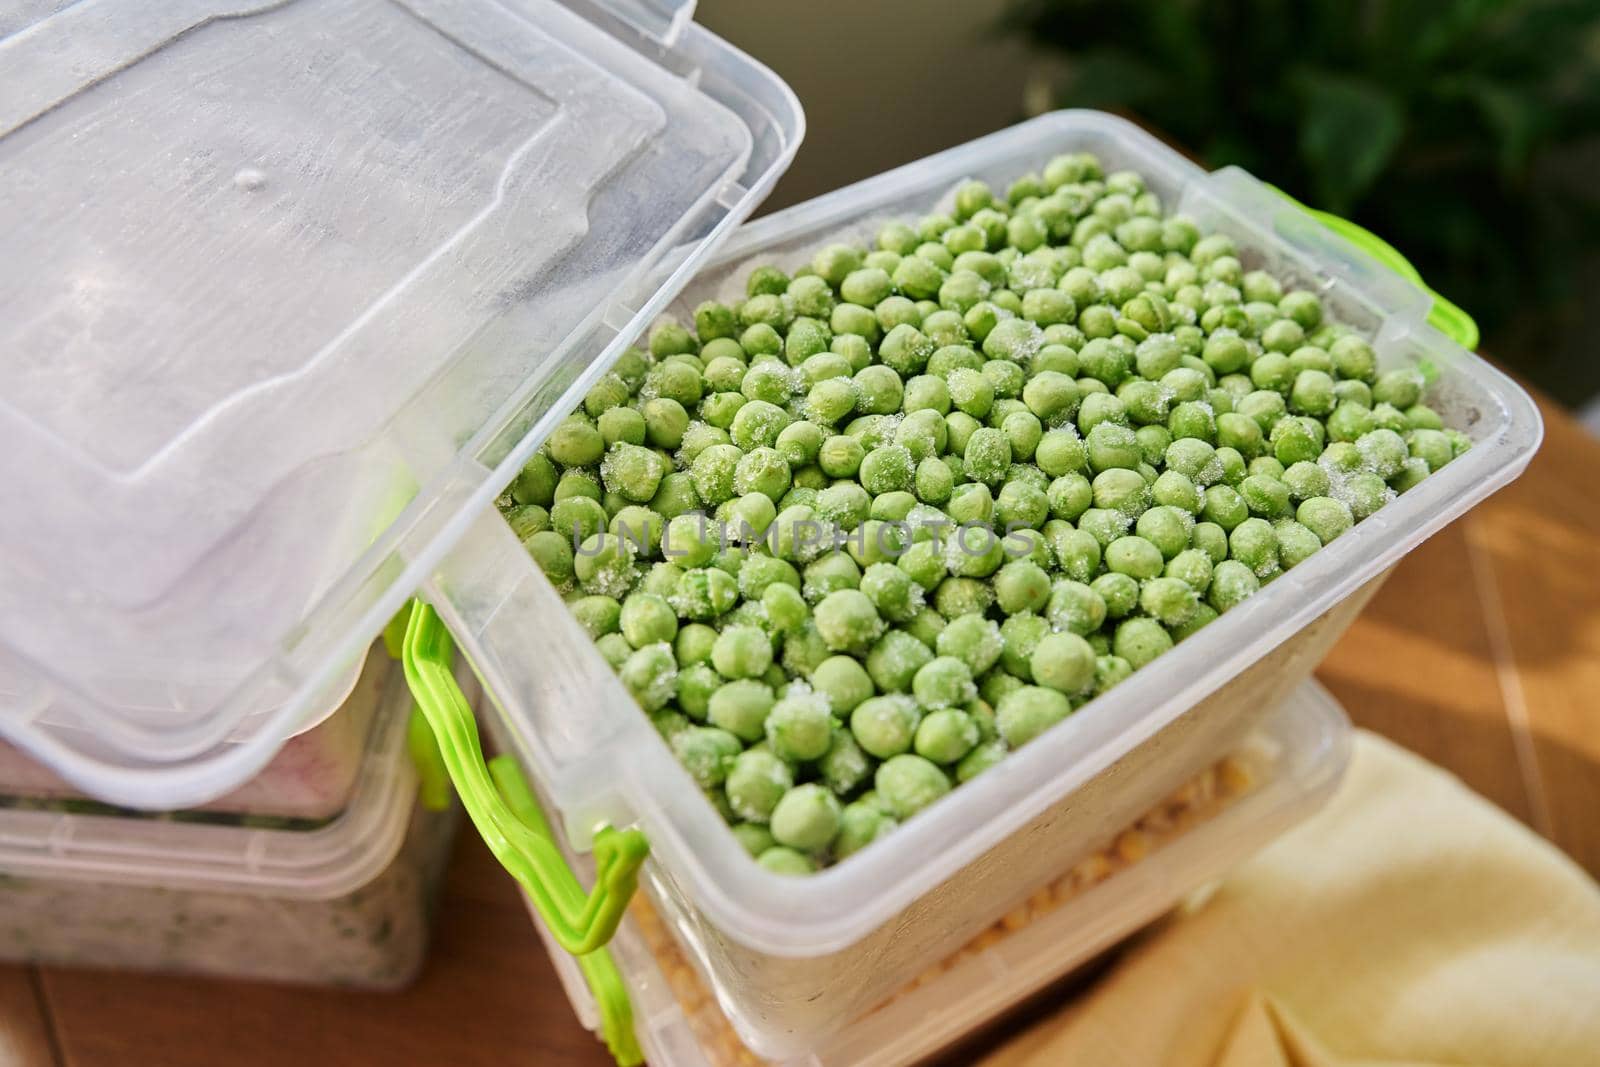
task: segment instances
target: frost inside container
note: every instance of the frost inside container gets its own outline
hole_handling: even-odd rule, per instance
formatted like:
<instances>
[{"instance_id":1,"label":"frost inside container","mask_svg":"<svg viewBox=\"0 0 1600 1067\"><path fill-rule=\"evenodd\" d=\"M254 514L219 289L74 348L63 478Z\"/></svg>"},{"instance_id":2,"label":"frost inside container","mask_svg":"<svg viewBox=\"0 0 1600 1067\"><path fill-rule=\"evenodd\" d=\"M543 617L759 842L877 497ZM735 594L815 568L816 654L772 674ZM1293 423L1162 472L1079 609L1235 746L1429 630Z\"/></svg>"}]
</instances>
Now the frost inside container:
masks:
<instances>
[{"instance_id":1,"label":"frost inside container","mask_svg":"<svg viewBox=\"0 0 1600 1067\"><path fill-rule=\"evenodd\" d=\"M417 781L406 743L410 698L399 666L381 654L373 656L362 679L376 709L362 747L357 778L340 815L315 829L263 828L261 817L216 815L198 822L141 814L107 815L20 809L0 810L0 912L8 920L0 931L0 959L375 989L394 989L412 980L425 958L437 898L458 820L457 809L427 810L417 800Z\"/></svg>"},{"instance_id":2,"label":"frost inside container","mask_svg":"<svg viewBox=\"0 0 1600 1067\"><path fill-rule=\"evenodd\" d=\"M310 727L288 738L264 768L242 786L187 812L224 816L246 816L309 823L324 823L344 809L354 788L388 673L387 663L381 653L363 658L352 673L349 690L337 706ZM9 743L0 742L0 807L42 808L86 813L113 810L84 794L50 769Z\"/></svg>"}]
</instances>

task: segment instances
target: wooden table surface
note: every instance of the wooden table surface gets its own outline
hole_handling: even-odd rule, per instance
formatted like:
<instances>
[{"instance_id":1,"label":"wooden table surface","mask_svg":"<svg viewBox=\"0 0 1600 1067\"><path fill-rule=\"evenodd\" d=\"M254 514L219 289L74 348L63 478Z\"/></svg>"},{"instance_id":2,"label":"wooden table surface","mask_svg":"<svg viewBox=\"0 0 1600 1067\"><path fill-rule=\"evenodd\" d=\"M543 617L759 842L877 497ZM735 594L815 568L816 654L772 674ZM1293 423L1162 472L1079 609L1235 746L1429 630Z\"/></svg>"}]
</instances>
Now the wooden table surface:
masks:
<instances>
[{"instance_id":1,"label":"wooden table surface","mask_svg":"<svg viewBox=\"0 0 1600 1067\"><path fill-rule=\"evenodd\" d=\"M1547 441L1524 477L1409 556L1317 673L1360 725L1384 734L1440 763L1600 875L1600 660L1600 447L1565 414L1546 405ZM41 967L0 967L0 1064L63 1064L72 1067L372 1064L438 1063L461 1067L605 1067L610 1058L574 1018L516 893L477 839L463 833L451 869L432 957L418 984L401 995L368 995Z\"/></svg>"}]
</instances>

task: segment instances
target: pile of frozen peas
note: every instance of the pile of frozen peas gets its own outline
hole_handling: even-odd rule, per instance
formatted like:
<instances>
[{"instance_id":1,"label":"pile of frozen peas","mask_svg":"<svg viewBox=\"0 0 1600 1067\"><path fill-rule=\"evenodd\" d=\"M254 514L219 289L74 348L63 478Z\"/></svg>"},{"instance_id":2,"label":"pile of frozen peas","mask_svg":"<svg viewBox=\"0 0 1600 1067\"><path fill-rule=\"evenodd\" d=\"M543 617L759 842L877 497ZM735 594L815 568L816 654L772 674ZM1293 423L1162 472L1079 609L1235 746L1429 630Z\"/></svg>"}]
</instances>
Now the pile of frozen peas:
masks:
<instances>
[{"instance_id":1,"label":"pile of frozen peas","mask_svg":"<svg viewBox=\"0 0 1600 1067\"><path fill-rule=\"evenodd\" d=\"M1136 173L1105 173L1093 155L1069 153L1013 183L1002 197L978 180L956 188L951 212L883 226L872 249L834 243L792 274L764 265L750 273L742 302L697 306L693 332L670 320L651 331L648 354L630 348L523 470L501 503L508 522L744 846L769 870L803 874L850 856L1235 606L1468 448L1422 400L1424 377L1413 367L1380 372L1369 341L1326 318L1318 297L1243 266L1232 241L1164 208Z\"/></svg>"}]
</instances>

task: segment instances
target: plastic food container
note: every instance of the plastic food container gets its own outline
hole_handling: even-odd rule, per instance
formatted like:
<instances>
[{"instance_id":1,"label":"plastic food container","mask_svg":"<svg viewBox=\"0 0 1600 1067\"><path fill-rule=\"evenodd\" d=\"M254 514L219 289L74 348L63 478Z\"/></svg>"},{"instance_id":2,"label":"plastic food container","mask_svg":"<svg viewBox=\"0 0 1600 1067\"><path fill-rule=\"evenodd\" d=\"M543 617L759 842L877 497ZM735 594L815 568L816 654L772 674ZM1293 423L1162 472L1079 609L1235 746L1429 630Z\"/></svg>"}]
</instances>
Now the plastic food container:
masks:
<instances>
[{"instance_id":1,"label":"plastic food container","mask_svg":"<svg viewBox=\"0 0 1600 1067\"><path fill-rule=\"evenodd\" d=\"M356 781L374 717L382 697L387 665L369 670L367 657L362 658L339 705L314 725L289 738L258 774L227 794L191 810L210 813L320 822L330 819L344 809ZM14 746L0 741L0 806L89 798L48 767L31 758Z\"/></svg>"},{"instance_id":2,"label":"plastic food container","mask_svg":"<svg viewBox=\"0 0 1600 1067\"><path fill-rule=\"evenodd\" d=\"M696 957L729 1021L752 1050L776 1059L805 1050L963 944L1164 796L1235 747L1305 679L1401 555L1523 470L1543 431L1534 404L1512 381L1429 325L1428 295L1239 169L1207 173L1129 123L1103 114L1068 111L1045 116L768 217L742 230L672 305L681 317L703 298L727 298L756 262L791 267L826 242L868 239L883 222L925 211L970 176L1001 186L1063 151L1093 151L1111 168L1137 169L1166 203L1235 238L1247 269L1261 266L1320 295L1332 314L1372 335L1381 366L1422 365L1432 379L1427 401L1474 441L1468 453L1184 643L874 845L812 878L785 878L754 865L683 771L498 515L487 511L424 588L483 678L522 758L579 848L597 825L638 827L652 854L641 875L662 911Z\"/></svg>"},{"instance_id":3,"label":"plastic food container","mask_svg":"<svg viewBox=\"0 0 1600 1067\"><path fill-rule=\"evenodd\" d=\"M993 1020L1034 992L1077 969L1213 880L1320 807L1336 788L1348 758L1349 726L1342 710L1320 686L1307 682L1236 752L1189 782L1115 837L1099 841L1095 852L916 981L814 1049L781 1060L788 1067L898 1067L923 1060ZM763 1062L740 1042L699 974L649 905L641 900L609 948L631 1000L631 1015L641 1050L652 1067L752 1067ZM611 1008L594 996L572 957L550 944L551 955L581 1021L599 1032Z\"/></svg>"},{"instance_id":4,"label":"plastic food container","mask_svg":"<svg viewBox=\"0 0 1600 1067\"><path fill-rule=\"evenodd\" d=\"M417 777L406 745L411 699L397 664L380 655L372 657L361 683L372 688L379 708L366 737L354 788L341 815L317 829L254 829L252 820L192 822L137 815L87 815L38 810L0 810L0 959L175 972L380 989L398 987L411 980L425 957L435 899L458 819L456 809L428 810L418 802Z\"/></svg>"},{"instance_id":5,"label":"plastic food container","mask_svg":"<svg viewBox=\"0 0 1600 1067\"><path fill-rule=\"evenodd\" d=\"M769 71L692 22L693 0L408 0L404 3L104 0L32 6L0 25L0 323L0 441L0 735L89 795L117 805L163 810L197 807L241 786L314 714L339 702L348 669L554 426L561 396L581 394L768 192L797 149L804 123L793 93Z\"/></svg>"}]
</instances>

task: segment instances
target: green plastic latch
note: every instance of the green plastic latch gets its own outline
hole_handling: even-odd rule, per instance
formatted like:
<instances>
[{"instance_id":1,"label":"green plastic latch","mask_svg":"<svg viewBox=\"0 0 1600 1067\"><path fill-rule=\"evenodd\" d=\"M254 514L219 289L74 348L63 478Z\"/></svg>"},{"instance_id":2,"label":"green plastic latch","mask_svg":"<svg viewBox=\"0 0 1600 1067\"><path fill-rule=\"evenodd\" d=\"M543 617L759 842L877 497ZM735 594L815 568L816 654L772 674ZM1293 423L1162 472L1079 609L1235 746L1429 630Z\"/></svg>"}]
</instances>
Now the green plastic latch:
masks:
<instances>
[{"instance_id":1,"label":"green plastic latch","mask_svg":"<svg viewBox=\"0 0 1600 1067\"><path fill-rule=\"evenodd\" d=\"M1480 340L1479 328L1473 319L1462 309L1428 286L1414 267L1398 250L1378 236L1351 221L1330 213L1308 207L1281 190L1269 185L1273 191L1341 237L1426 292L1433 302L1428 319L1430 324L1469 351L1476 350Z\"/></svg>"},{"instance_id":2,"label":"green plastic latch","mask_svg":"<svg viewBox=\"0 0 1600 1067\"><path fill-rule=\"evenodd\" d=\"M602 948L577 958L578 964L599 1011L602 1039L619 1067L635 1067L644 1061L635 1033L632 1006L624 981L608 949ZM548 822L514 757L502 754L488 761L489 771L508 807L525 825L553 841Z\"/></svg>"},{"instance_id":3,"label":"green plastic latch","mask_svg":"<svg viewBox=\"0 0 1600 1067\"><path fill-rule=\"evenodd\" d=\"M496 858L526 890L550 932L563 949L579 957L593 952L610 941L637 886L637 870L648 854L648 842L637 829L599 828L593 842L597 883L587 896L548 833L529 826L507 805L487 769L472 710L451 672L452 648L449 634L430 605L415 602L406 632L402 662L413 696L433 733L450 778L468 814Z\"/></svg>"},{"instance_id":4,"label":"green plastic latch","mask_svg":"<svg viewBox=\"0 0 1600 1067\"><path fill-rule=\"evenodd\" d=\"M451 796L449 776L432 731L420 707L414 706L410 712L407 730L407 749L418 777L420 802L428 811L442 811L449 807ZM381 633L387 655L394 660L403 659L404 639L414 602L409 602L390 621Z\"/></svg>"}]
</instances>

